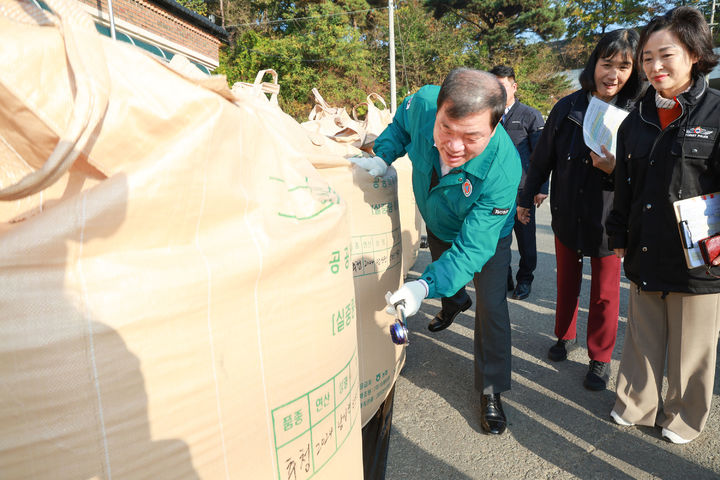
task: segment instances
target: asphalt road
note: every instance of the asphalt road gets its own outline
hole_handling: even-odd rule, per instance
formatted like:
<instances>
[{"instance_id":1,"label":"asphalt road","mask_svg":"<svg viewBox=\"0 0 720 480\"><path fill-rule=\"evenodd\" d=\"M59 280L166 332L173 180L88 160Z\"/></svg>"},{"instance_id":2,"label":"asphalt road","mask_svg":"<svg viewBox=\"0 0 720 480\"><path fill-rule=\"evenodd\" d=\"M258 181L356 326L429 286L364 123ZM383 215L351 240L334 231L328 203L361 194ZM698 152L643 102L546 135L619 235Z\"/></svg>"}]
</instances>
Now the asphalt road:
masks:
<instances>
[{"instance_id":1,"label":"asphalt road","mask_svg":"<svg viewBox=\"0 0 720 480\"><path fill-rule=\"evenodd\" d=\"M662 440L659 428L617 426L608 415L614 402L615 381L624 340L629 282L622 277L620 323L608 391L590 392L581 385L587 369L586 326L590 273L589 261L585 260L578 323L578 338L582 347L572 352L566 362L554 363L547 360L547 350L554 343L555 263L549 208L546 202L537 212L538 266L531 296L523 301L509 299L513 352L512 390L503 395L504 410L508 418L508 430L500 437L485 435L480 427L479 396L474 392L472 367L474 309L463 312L447 330L433 334L425 326L440 309L439 299L427 300L418 314L409 319L410 339L406 364L397 381L386 480L413 479L572 479L716 479L720 478L720 378L716 377L712 412L702 435L688 445L675 445ZM408 279L417 278L430 260L429 250L423 249ZM513 271L517 268L519 256L513 243ZM474 300L472 282L468 290Z\"/></svg>"}]
</instances>

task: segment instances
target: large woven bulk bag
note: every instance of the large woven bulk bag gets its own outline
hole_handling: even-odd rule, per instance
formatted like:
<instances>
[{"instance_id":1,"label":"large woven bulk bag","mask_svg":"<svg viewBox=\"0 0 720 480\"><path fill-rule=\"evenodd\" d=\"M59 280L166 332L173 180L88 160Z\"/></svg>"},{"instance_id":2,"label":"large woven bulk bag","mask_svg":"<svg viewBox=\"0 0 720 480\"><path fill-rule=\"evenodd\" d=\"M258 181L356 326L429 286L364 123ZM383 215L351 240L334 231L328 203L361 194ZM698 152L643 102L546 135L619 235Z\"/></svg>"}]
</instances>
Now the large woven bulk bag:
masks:
<instances>
[{"instance_id":1,"label":"large woven bulk bag","mask_svg":"<svg viewBox=\"0 0 720 480\"><path fill-rule=\"evenodd\" d=\"M279 108L278 100L278 96L280 89L278 82L278 75L276 71L272 69L266 69L258 72L253 83L245 82L236 82L232 87L232 91L235 96L241 98L245 95L254 95L263 97ZM264 82L263 79L266 75L270 75L272 82ZM271 97L266 97L267 93Z\"/></svg>"},{"instance_id":2,"label":"large woven bulk bag","mask_svg":"<svg viewBox=\"0 0 720 480\"><path fill-rule=\"evenodd\" d=\"M169 479L362 478L357 337L353 280L350 267L336 267L335 258L350 248L347 211L339 196L262 112L270 102L248 98L235 103L196 85L132 47L101 38L74 4L56 0L46 1L58 16L46 14L28 2L0 0L0 121L1 149L0 261L0 476L4 479Z\"/></svg>"},{"instance_id":3,"label":"large woven bulk bag","mask_svg":"<svg viewBox=\"0 0 720 480\"><path fill-rule=\"evenodd\" d=\"M396 381L405 362L405 347L393 344L388 329L394 322L394 318L385 312L385 293L399 289L402 279L402 250L401 225L398 204L398 177L394 168L390 167L384 177L372 177L365 170L350 163L349 157L365 154L355 147L317 135L311 135L315 152L310 158L320 173L348 204L348 212L351 224L352 248L349 253L354 277L355 293L357 303L360 382L360 391L363 426L369 421L386 398Z\"/></svg>"},{"instance_id":4,"label":"large woven bulk bag","mask_svg":"<svg viewBox=\"0 0 720 480\"><path fill-rule=\"evenodd\" d=\"M257 106L263 110L261 114L287 142L291 143L302 156L310 162L347 204L351 228L351 248L339 252L333 259L333 268L350 268L353 272L357 319L358 349L362 426L369 421L389 394L405 362L405 348L394 344L390 338L389 329L395 319L385 312L385 292L397 290L401 283L402 245L397 193L397 176L392 166L383 178L370 177L366 171L352 164L348 159L365 153L350 144L308 130L261 95Z\"/></svg>"},{"instance_id":5,"label":"large woven bulk bag","mask_svg":"<svg viewBox=\"0 0 720 480\"><path fill-rule=\"evenodd\" d=\"M304 128L311 132L322 134L338 142L359 148L363 145L365 137L365 130L361 124L351 118L344 107L335 107L331 106L325 101L316 88L311 89L316 102L308 117L308 121L301 124Z\"/></svg>"},{"instance_id":6,"label":"large woven bulk bag","mask_svg":"<svg viewBox=\"0 0 720 480\"><path fill-rule=\"evenodd\" d=\"M376 93L372 92L366 97L366 101L352 107L352 118L363 127L366 133L361 149L370 153L375 140L392 121L392 115L383 97ZM364 118L359 118L357 110L359 106L364 106L366 110ZM377 107L376 101L382 105L382 109Z\"/></svg>"},{"instance_id":7,"label":"large woven bulk bag","mask_svg":"<svg viewBox=\"0 0 720 480\"><path fill-rule=\"evenodd\" d=\"M353 272L357 316L358 350L362 426L369 421L387 397L405 362L405 348L394 344L390 338L389 329L395 319L385 312L385 292L397 290L401 283L402 246L397 191L397 174L393 168L389 168L387 174L380 178L371 177L366 171L350 163L349 158L365 153L350 144L307 129L292 118L264 100L262 114L286 140L296 146L347 204L351 227L351 248L340 252L333 261L337 268L351 268Z\"/></svg>"}]
</instances>

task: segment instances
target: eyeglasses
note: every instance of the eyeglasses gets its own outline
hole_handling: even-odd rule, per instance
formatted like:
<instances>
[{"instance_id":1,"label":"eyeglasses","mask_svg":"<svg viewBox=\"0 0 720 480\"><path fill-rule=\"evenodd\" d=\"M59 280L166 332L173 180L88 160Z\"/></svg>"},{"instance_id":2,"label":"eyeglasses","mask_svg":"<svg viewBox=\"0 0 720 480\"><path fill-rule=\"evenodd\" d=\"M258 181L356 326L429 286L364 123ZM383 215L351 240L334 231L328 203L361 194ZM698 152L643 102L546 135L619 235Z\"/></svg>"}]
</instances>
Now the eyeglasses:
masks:
<instances>
[{"instance_id":1,"label":"eyeglasses","mask_svg":"<svg viewBox=\"0 0 720 480\"><path fill-rule=\"evenodd\" d=\"M397 345L405 345L409 343L408 332L405 321L405 304L404 299L393 305L396 312L396 318L394 324L389 327L391 339Z\"/></svg>"}]
</instances>

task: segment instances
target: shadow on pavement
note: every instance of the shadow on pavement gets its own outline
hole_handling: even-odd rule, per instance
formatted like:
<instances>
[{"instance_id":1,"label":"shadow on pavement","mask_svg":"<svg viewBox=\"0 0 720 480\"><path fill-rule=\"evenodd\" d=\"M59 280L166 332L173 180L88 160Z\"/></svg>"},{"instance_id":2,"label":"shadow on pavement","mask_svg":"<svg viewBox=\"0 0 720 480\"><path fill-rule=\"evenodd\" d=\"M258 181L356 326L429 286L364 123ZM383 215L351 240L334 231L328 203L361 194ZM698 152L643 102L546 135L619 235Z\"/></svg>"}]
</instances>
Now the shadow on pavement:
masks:
<instances>
[{"instance_id":1,"label":"shadow on pavement","mask_svg":"<svg viewBox=\"0 0 720 480\"><path fill-rule=\"evenodd\" d=\"M718 474L662 448L658 429L640 427L646 437L639 437L615 425L608 416L614 400L614 389L594 393L583 388L582 381L587 369L585 349L578 349L566 362L552 363L542 359L538 362L521 359L545 354L545 346L531 353L516 349L518 344L538 344L538 334L531 329L513 330L513 344L517 353L513 356L513 389L503 396L509 423L509 434L522 446L551 464L579 478L637 478L622 468L624 462L648 476L663 478L676 478L680 475L695 479L718 478ZM457 326L435 334L423 333L426 317L415 321L411 333L411 348L402 376L420 389L433 391L447 402L478 435L483 435L479 425L478 400L472 385L472 338L457 332ZM425 456L431 466L438 462L449 469L453 469L396 432L391 441L392 447L420 459ZM469 478L458 472L437 471L438 476L427 476L428 471L422 468L423 475L391 478ZM469 311L458 317L457 324L469 329L474 322Z\"/></svg>"},{"instance_id":2,"label":"shadow on pavement","mask_svg":"<svg viewBox=\"0 0 720 480\"><path fill-rule=\"evenodd\" d=\"M541 211L537 221L538 262L531 294L526 300L508 300L512 332L513 361L512 368L512 390L502 396L509 424L507 434L492 440L481 431L479 417L479 396L473 388L473 347L474 307L458 316L452 326L438 333L427 332L426 325L441 307L438 299L426 301L419 313L408 321L410 339L406 364L400 376L388 465L388 479L545 478L664 478L699 479L720 478L720 421L717 404L720 393L720 375L715 377L713 408L704 433L689 446L673 445L661 439L659 428L617 426L608 415L614 403L617 370L624 342L627 315L629 280L621 276L620 319L610 381L606 392L586 391L582 383L588 367L586 340L591 268L589 258L584 261L577 327L577 337L581 348L571 353L567 361L557 363L547 360L547 349L555 342L554 323L556 296L556 270L553 238L548 212ZM429 251L422 250L408 280L418 276L429 262ZM519 256L513 244L512 275L517 272ZM470 282L467 293L474 299L473 287Z\"/></svg>"},{"instance_id":3,"label":"shadow on pavement","mask_svg":"<svg viewBox=\"0 0 720 480\"><path fill-rule=\"evenodd\" d=\"M473 478L463 473L445 461L420 447L394 428L389 439L396 460L393 465L389 466L386 472L388 480L401 480L405 479L412 480L424 479L473 480Z\"/></svg>"},{"instance_id":4,"label":"shadow on pavement","mask_svg":"<svg viewBox=\"0 0 720 480\"><path fill-rule=\"evenodd\" d=\"M583 388L581 382L586 369L584 365L570 361L563 362L558 371L548 377L547 370L540 365L513 357L515 380L507 401L518 407L506 406L512 434L517 441L537 455L568 472L581 478L586 478L600 475L604 478L634 478L600 456L608 456L626 463L650 475L662 478L676 478L681 474L690 478L717 478L718 474L671 453L657 444L662 441L659 429L644 427L620 427L612 423L609 413L614 401L614 391L591 392ZM639 437L630 433L633 428L640 428L645 435ZM555 397L542 389L548 389Z\"/></svg>"}]
</instances>

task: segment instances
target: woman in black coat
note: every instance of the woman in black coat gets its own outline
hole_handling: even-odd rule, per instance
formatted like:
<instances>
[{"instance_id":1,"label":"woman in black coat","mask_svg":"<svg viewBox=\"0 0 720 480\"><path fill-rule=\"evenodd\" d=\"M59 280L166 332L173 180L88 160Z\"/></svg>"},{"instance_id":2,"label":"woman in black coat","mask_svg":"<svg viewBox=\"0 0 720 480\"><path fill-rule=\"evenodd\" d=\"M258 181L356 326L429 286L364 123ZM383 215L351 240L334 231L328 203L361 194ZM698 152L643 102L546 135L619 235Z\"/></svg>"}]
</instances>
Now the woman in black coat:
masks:
<instances>
[{"instance_id":1,"label":"woman in black coat","mask_svg":"<svg viewBox=\"0 0 720 480\"><path fill-rule=\"evenodd\" d=\"M612 174L614 165L608 156L601 157L592 152L584 142L582 128L584 116L592 96L621 108L629 110L640 91L641 83L634 64L638 35L634 30L620 29L604 35L593 51L580 77L582 89L560 100L552 109L538 144L532 155L524 191L519 200L518 219L526 223L529 219L529 207L542 185L552 173L550 199L557 265L557 301L555 321L556 343L549 349L548 356L553 361L565 360L569 351L577 347L576 329L583 257L590 257L592 274L587 334L589 368L584 380L585 388L602 391L606 388L610 370L609 365L617 334L621 262L608 247L604 223L612 205L614 183Z\"/></svg>"},{"instance_id":2,"label":"woman in black coat","mask_svg":"<svg viewBox=\"0 0 720 480\"><path fill-rule=\"evenodd\" d=\"M617 398L611 416L621 425L661 426L663 437L674 443L687 443L698 436L706 423L712 398L720 317L720 267L688 268L672 202L720 191L720 92L709 88L705 77L719 61L713 52L710 31L702 14L694 8L680 7L654 19L642 30L637 57L651 85L638 107L621 125L618 137L615 202L607 226L612 246L619 257L623 257L626 276L631 281L629 316L617 385ZM664 402L661 395L664 368L667 363L668 390Z\"/></svg>"}]
</instances>

